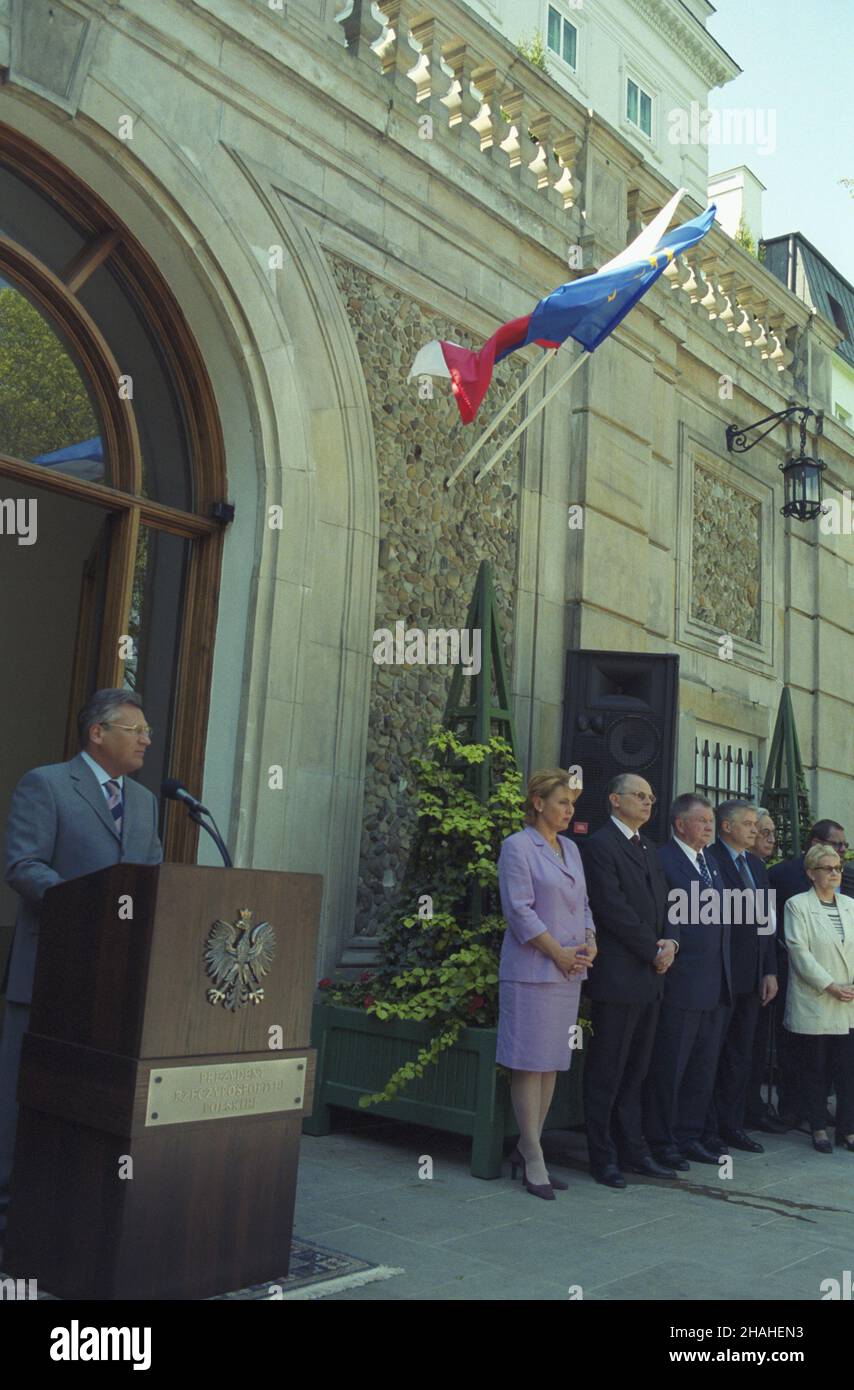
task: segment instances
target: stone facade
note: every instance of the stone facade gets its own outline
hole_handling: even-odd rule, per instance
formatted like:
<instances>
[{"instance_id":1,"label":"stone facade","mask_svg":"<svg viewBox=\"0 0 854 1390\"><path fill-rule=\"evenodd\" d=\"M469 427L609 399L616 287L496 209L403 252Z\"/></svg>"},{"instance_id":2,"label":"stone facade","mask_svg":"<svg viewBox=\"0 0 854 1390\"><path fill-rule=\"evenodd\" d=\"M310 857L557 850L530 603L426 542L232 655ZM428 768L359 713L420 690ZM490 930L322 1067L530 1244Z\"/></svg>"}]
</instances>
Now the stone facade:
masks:
<instances>
[{"instance_id":1,"label":"stone facade","mask_svg":"<svg viewBox=\"0 0 854 1390\"><path fill-rule=\"evenodd\" d=\"M715 226L698 250L671 268L527 431L523 446L477 486L470 473L447 495L441 483L473 435L459 427L446 383L425 403L405 378L414 352L433 336L477 344L567 279L570 250L589 272L616 254L673 192L673 183L605 118L526 62L494 27L454 0L388 0L395 24L381 23L368 0L291 0L278 12L260 0L121 0L0 0L0 120L48 151L109 204L159 265L203 353L220 412L235 519L225 543L203 794L242 865L321 873L325 883L319 973L330 974L355 940L358 953L403 865L411 832L408 759L446 702L448 671L377 667L371 634L401 618L420 626L461 626L481 557L492 559L509 664L520 758L526 770L559 758L567 647L680 654L677 790L693 785L695 733L708 728L748 740L763 765L783 684L790 687L814 809L854 819L854 702L850 686L854 539L782 518L781 462L796 441L781 428L744 458L726 454L726 425L751 423L798 400L826 413L820 451L835 487L854 487L851 432L831 417L830 355L840 335ZM484 424L541 354L535 348L501 364L483 412ZM535 405L573 357L567 346L530 389ZM742 592L727 579L734 549L747 578ZM648 32L665 63L668 37L660 26ZM283 506L283 530L265 524L270 505ZM733 635L733 659L720 660L718 637ZM270 789L267 769L283 768L284 789ZM583 507L583 528L567 527L571 505ZM135 117L132 141L118 134L127 115ZM663 0L634 6L662 14Z\"/></svg>"}]
</instances>

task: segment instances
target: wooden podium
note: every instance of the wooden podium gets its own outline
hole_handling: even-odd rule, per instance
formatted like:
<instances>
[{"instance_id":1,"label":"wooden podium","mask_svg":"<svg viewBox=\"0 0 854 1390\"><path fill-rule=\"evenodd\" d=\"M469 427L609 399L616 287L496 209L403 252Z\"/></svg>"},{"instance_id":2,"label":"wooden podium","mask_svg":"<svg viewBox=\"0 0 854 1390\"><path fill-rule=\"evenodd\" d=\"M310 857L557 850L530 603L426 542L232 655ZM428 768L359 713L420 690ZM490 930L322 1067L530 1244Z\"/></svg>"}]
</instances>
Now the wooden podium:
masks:
<instances>
[{"instance_id":1,"label":"wooden podium","mask_svg":"<svg viewBox=\"0 0 854 1390\"><path fill-rule=\"evenodd\" d=\"M288 1269L302 1116L311 1112L314 1056L308 1045L322 879L313 875L168 864L159 867L123 864L56 886L45 897L29 1031L24 1038L18 1093L20 1107L4 1263L7 1273L38 1280L39 1289L66 1299L201 1299L286 1275Z\"/></svg>"}]
</instances>

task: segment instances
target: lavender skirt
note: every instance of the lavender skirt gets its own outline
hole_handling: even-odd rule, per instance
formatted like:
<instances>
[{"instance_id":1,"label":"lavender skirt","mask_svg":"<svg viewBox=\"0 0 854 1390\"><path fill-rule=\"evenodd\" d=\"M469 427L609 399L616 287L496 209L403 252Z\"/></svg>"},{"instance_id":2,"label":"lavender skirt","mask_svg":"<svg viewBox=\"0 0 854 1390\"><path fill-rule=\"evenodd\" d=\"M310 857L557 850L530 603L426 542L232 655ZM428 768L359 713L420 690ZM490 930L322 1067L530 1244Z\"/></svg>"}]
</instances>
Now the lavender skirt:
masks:
<instances>
[{"instance_id":1,"label":"lavender skirt","mask_svg":"<svg viewBox=\"0 0 854 1390\"><path fill-rule=\"evenodd\" d=\"M576 1023L578 1014L581 980L549 983L531 983L502 980L499 985L499 1010L496 1061L513 1070L550 1072L569 1070L572 1055L570 1030Z\"/></svg>"}]
</instances>

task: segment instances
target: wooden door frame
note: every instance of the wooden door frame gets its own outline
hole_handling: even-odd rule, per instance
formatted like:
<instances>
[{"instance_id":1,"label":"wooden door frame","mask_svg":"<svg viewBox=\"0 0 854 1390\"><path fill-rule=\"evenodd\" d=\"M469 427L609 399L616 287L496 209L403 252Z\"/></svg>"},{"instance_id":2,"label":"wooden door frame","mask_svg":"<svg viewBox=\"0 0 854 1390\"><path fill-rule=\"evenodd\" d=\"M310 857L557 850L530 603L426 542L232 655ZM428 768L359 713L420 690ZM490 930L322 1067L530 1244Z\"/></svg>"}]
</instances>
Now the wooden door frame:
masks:
<instances>
[{"instance_id":1,"label":"wooden door frame","mask_svg":"<svg viewBox=\"0 0 854 1390\"><path fill-rule=\"evenodd\" d=\"M85 372L103 424L105 455L113 462L113 485L90 483L0 455L0 476L105 506L114 516L98 673L99 686L119 687L125 673L118 638L127 632L137 538L142 524L193 540L185 584L175 690L170 773L201 793L202 788L223 545L223 524L211 516L213 505L228 498L224 441L213 389L198 345L175 298L155 264L129 230L95 192L41 148L16 131L0 123L0 162L56 205L87 241L59 277L22 246L0 235L0 265L62 329ZM142 459L133 403L118 396L119 365L102 333L76 296L98 265L108 265L148 325L181 404L193 481L195 509L188 513L141 497ZM184 816L172 816L163 847L166 859L195 863L199 829Z\"/></svg>"}]
</instances>

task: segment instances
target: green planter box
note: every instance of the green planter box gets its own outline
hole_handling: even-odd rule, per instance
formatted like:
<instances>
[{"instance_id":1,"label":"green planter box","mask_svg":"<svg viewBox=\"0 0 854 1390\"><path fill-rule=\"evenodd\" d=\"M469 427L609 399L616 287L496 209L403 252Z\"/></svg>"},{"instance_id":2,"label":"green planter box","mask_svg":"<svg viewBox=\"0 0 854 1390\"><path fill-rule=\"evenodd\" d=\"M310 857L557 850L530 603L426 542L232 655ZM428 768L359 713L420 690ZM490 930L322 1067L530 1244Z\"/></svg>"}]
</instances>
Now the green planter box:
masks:
<instances>
[{"instance_id":1,"label":"green planter box","mask_svg":"<svg viewBox=\"0 0 854 1390\"><path fill-rule=\"evenodd\" d=\"M366 1112L472 1137L471 1174L488 1179L500 1177L505 1138L518 1134L506 1081L495 1071L496 1029L465 1028L456 1044L391 1102L369 1107ZM359 1111L359 1097L381 1090L392 1072L414 1057L431 1036L434 1027L428 1022L382 1021L362 1010L319 1003L314 1007L311 1044L318 1050L313 1114L302 1124L305 1134L320 1136L330 1133L332 1106ZM575 1051L570 1070L559 1074L547 1125L551 1129L566 1129L583 1123L581 1100L582 1050Z\"/></svg>"}]
</instances>

